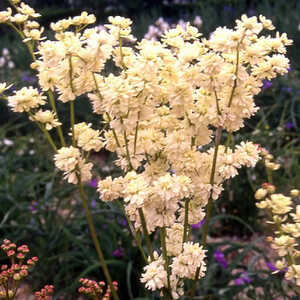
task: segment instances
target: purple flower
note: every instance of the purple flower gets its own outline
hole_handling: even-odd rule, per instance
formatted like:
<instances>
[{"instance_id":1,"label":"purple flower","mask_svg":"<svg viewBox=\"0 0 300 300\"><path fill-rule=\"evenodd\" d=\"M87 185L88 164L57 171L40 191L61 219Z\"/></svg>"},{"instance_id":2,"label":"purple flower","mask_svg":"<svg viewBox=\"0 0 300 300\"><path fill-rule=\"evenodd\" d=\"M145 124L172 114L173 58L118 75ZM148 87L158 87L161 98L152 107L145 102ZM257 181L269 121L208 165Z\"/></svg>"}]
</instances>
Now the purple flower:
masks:
<instances>
[{"instance_id":1,"label":"purple flower","mask_svg":"<svg viewBox=\"0 0 300 300\"><path fill-rule=\"evenodd\" d=\"M235 281L236 285L238 285L249 284L251 281L250 277L247 274L247 272L243 272Z\"/></svg>"},{"instance_id":2,"label":"purple flower","mask_svg":"<svg viewBox=\"0 0 300 300\"><path fill-rule=\"evenodd\" d=\"M295 127L293 123L291 122L287 122L286 124L285 122L285 127L288 129L294 129Z\"/></svg>"},{"instance_id":3,"label":"purple flower","mask_svg":"<svg viewBox=\"0 0 300 300\"><path fill-rule=\"evenodd\" d=\"M272 271L277 271L278 270L275 266L275 265L270 262L265 263L267 264L268 268Z\"/></svg>"},{"instance_id":4,"label":"purple flower","mask_svg":"<svg viewBox=\"0 0 300 300\"><path fill-rule=\"evenodd\" d=\"M30 211L33 213L37 212L38 208L38 203L36 201L32 201L31 205L29 207Z\"/></svg>"},{"instance_id":5,"label":"purple flower","mask_svg":"<svg viewBox=\"0 0 300 300\"><path fill-rule=\"evenodd\" d=\"M287 270L287 268L285 268L281 270L278 269L275 265L270 262L267 262L266 264L268 267L272 272L276 272L276 271L281 274L285 273Z\"/></svg>"},{"instance_id":6,"label":"purple flower","mask_svg":"<svg viewBox=\"0 0 300 300\"><path fill-rule=\"evenodd\" d=\"M27 75L29 74L26 72L25 72L21 75L21 79L24 81L32 84L32 82L33 84L36 80L34 76Z\"/></svg>"},{"instance_id":7,"label":"purple flower","mask_svg":"<svg viewBox=\"0 0 300 300\"><path fill-rule=\"evenodd\" d=\"M126 227L127 226L127 222L126 219L123 218L120 222L121 226Z\"/></svg>"},{"instance_id":8,"label":"purple flower","mask_svg":"<svg viewBox=\"0 0 300 300\"><path fill-rule=\"evenodd\" d=\"M248 14L249 16L253 16L257 14L255 10L253 9L249 9Z\"/></svg>"},{"instance_id":9,"label":"purple flower","mask_svg":"<svg viewBox=\"0 0 300 300\"><path fill-rule=\"evenodd\" d=\"M91 208L95 208L97 204L96 200L94 198L91 202Z\"/></svg>"},{"instance_id":10,"label":"purple flower","mask_svg":"<svg viewBox=\"0 0 300 300\"><path fill-rule=\"evenodd\" d=\"M88 185L93 188L97 188L98 182L97 178L94 178L90 181L89 181Z\"/></svg>"},{"instance_id":11,"label":"purple flower","mask_svg":"<svg viewBox=\"0 0 300 300\"><path fill-rule=\"evenodd\" d=\"M230 13L234 11L234 8L233 7L229 5L225 5L224 8L224 12Z\"/></svg>"},{"instance_id":12,"label":"purple flower","mask_svg":"<svg viewBox=\"0 0 300 300\"><path fill-rule=\"evenodd\" d=\"M244 283L243 279L242 278L238 278L235 280L235 284L238 285L243 285Z\"/></svg>"},{"instance_id":13,"label":"purple flower","mask_svg":"<svg viewBox=\"0 0 300 300\"><path fill-rule=\"evenodd\" d=\"M271 85L273 85L271 81L265 80L261 81L263 82L263 89L267 89L271 87L273 86Z\"/></svg>"},{"instance_id":14,"label":"purple flower","mask_svg":"<svg viewBox=\"0 0 300 300\"><path fill-rule=\"evenodd\" d=\"M227 268L227 262L225 258L224 253L219 250L216 250L214 253L214 257L215 259L220 265L223 269Z\"/></svg>"},{"instance_id":15,"label":"purple flower","mask_svg":"<svg viewBox=\"0 0 300 300\"><path fill-rule=\"evenodd\" d=\"M281 89L283 92L290 93L292 92L292 88L290 87L282 87Z\"/></svg>"},{"instance_id":16,"label":"purple flower","mask_svg":"<svg viewBox=\"0 0 300 300\"><path fill-rule=\"evenodd\" d=\"M124 255L124 249L120 247L118 248L117 249L112 252L114 253L112 253L114 257L119 258L123 257Z\"/></svg>"},{"instance_id":17,"label":"purple flower","mask_svg":"<svg viewBox=\"0 0 300 300\"><path fill-rule=\"evenodd\" d=\"M205 222L205 218L199 222L195 224L192 224L192 228L194 229L198 229L202 227Z\"/></svg>"}]
</instances>

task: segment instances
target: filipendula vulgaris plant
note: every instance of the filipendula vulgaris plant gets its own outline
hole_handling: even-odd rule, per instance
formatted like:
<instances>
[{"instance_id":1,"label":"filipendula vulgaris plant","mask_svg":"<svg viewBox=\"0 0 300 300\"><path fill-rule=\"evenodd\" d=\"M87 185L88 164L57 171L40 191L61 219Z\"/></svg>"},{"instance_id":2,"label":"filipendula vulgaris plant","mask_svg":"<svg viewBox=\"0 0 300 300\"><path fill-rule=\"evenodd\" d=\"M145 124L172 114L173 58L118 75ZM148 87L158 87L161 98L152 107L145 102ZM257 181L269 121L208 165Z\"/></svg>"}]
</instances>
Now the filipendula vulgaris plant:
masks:
<instances>
[{"instance_id":1,"label":"filipendula vulgaris plant","mask_svg":"<svg viewBox=\"0 0 300 300\"><path fill-rule=\"evenodd\" d=\"M148 290L159 291L163 299L177 299L186 294L193 300L198 280L205 275L206 240L213 202L221 195L223 181L237 175L242 166L253 167L259 159L259 148L250 141L243 142L232 150L229 146L231 135L244 126L244 118L250 118L258 109L254 103L253 97L260 92L263 79L270 79L287 72L289 61L285 56L286 46L292 44L285 34L276 33L275 37L259 35L264 30L274 30L272 22L262 16L249 18L244 14L233 29L218 27L209 39L203 38L196 28L188 24L183 28L179 26L164 33L159 41L142 40L135 43L131 33L131 20L123 17L109 17L104 30L85 27L95 22L95 17L84 12L80 16L59 21L50 25L56 36L54 42L42 36L43 31L36 19L39 15L27 5L17 0L11 0L14 12L10 8L0 13L0 21L14 28L22 38L32 55L33 61L31 67L36 70L42 93L32 87L23 88L12 95L6 95L7 83L1 83L0 93L14 112L26 112L31 120L36 122L45 135L55 153L54 159L56 167L62 171L67 181L78 186L86 212L93 240L107 280L110 285L114 300L118 298L104 260L89 211L82 183L91 180L93 163L87 161L90 151L98 151L103 148L116 153L118 158L115 162L123 171L123 176L116 178L107 177L99 182L98 189L102 201L119 201L129 222L132 234L144 258L146 264L140 280ZM74 102L77 97L85 94L89 97L94 112L103 118L105 127L101 132L92 128L90 124L75 122ZM70 130L71 144L66 143L56 109L56 100L69 104L71 119ZM205 219L201 243L190 241L191 225ZM103 70L107 62L112 60L120 72L116 74L103 75ZM155 250L150 237L156 232L160 234L160 247ZM56 128L60 141L58 146L52 139L52 128ZM185 293L184 280L192 280L192 289ZM52 110L45 110L41 107L49 101ZM223 136L227 131L227 141L223 141ZM127 46L127 40L131 40L131 46Z\"/></svg>"},{"instance_id":2,"label":"filipendula vulgaris plant","mask_svg":"<svg viewBox=\"0 0 300 300\"><path fill-rule=\"evenodd\" d=\"M275 265L277 269L273 273L281 272L285 272L285 279L291 281L295 287L295 292L300 298L300 265L299 261L300 255L299 241L300 233L300 189L291 189L288 196L281 193L276 193L276 188L272 181L272 172L280 168L280 164L273 162L273 156L266 150L262 148L261 153L265 167L268 180L268 182L262 184L261 188L258 189L255 194L255 199L259 201L255 204L258 208L263 209L267 212L268 223L275 227L274 236L268 236L267 239L271 244L271 248L275 250L280 258L276 261Z\"/></svg>"}]
</instances>

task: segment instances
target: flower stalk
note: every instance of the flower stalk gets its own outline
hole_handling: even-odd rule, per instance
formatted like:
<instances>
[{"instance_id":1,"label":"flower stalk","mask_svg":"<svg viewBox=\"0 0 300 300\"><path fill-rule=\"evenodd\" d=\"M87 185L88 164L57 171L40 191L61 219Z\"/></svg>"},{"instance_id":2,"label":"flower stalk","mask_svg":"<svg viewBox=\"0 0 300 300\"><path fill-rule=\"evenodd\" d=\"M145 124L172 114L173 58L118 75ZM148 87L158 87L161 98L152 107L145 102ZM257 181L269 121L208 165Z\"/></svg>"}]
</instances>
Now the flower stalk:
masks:
<instances>
[{"instance_id":1,"label":"flower stalk","mask_svg":"<svg viewBox=\"0 0 300 300\"><path fill-rule=\"evenodd\" d=\"M106 279L111 289L113 297L114 300L119 300L119 298L115 289L115 287L112 280L106 263L100 245L92 218L88 205L88 203L81 181L79 177L78 188L81 197L83 208L84 206L85 213L90 231L91 236L97 253L99 259L101 263L102 269L104 273Z\"/></svg>"}]
</instances>

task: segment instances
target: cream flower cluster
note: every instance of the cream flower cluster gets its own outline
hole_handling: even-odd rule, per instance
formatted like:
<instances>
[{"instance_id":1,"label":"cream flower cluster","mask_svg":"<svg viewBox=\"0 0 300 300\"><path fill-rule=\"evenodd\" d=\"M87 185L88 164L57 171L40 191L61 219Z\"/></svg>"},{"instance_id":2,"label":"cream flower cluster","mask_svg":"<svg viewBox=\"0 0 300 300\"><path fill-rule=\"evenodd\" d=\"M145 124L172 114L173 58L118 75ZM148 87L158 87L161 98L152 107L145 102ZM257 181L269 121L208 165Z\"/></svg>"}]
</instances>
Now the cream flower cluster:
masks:
<instances>
[{"instance_id":1,"label":"cream flower cluster","mask_svg":"<svg viewBox=\"0 0 300 300\"><path fill-rule=\"evenodd\" d=\"M39 93L39 91L35 88L31 87L27 88L28 87L23 87L21 90L15 91L13 96L9 96L8 99L8 104L14 112L28 112L32 109L39 107L40 105L44 105L46 103L45 101L46 97Z\"/></svg>"},{"instance_id":2,"label":"cream flower cluster","mask_svg":"<svg viewBox=\"0 0 300 300\"><path fill-rule=\"evenodd\" d=\"M46 125L45 126L46 130L51 130L51 129L61 125L63 124L59 122L56 115L53 111L48 110L42 111L44 110L39 110L32 116L30 116L30 120L39 122Z\"/></svg>"},{"instance_id":3,"label":"cream flower cluster","mask_svg":"<svg viewBox=\"0 0 300 300\"><path fill-rule=\"evenodd\" d=\"M85 182L91 180L92 175L91 173L92 163L86 163L81 154L79 149L75 147L72 146L68 147L63 147L59 149L57 153L54 157L55 162L55 166L60 170L64 172L64 177L69 183L76 184L80 181Z\"/></svg>"},{"instance_id":4,"label":"cream flower cluster","mask_svg":"<svg viewBox=\"0 0 300 300\"><path fill-rule=\"evenodd\" d=\"M91 128L91 124L87 124L83 122L74 125L74 143L77 147L73 146L60 148L54 156L55 164L58 169L64 172L64 177L69 183L76 184L80 181L85 182L89 181L92 177L91 168L92 170L93 165L91 162L87 163L84 157L84 152L95 151L99 151L103 147L103 143L101 139L99 130L95 130Z\"/></svg>"},{"instance_id":5,"label":"cream flower cluster","mask_svg":"<svg viewBox=\"0 0 300 300\"><path fill-rule=\"evenodd\" d=\"M39 108L47 103L46 102L47 97L40 93L38 89L31 87L24 87L21 89L14 92L14 95L7 97L8 104L14 112L27 112L29 115L29 119L36 122L40 123L46 130L50 130L63 124L59 121L55 112L50 110L43 110ZM0 84L0 95L4 91L11 87L4 84Z\"/></svg>"},{"instance_id":6,"label":"cream flower cluster","mask_svg":"<svg viewBox=\"0 0 300 300\"><path fill-rule=\"evenodd\" d=\"M276 262L276 266L279 270L288 267L284 277L288 280L294 280L297 286L300 286L300 265L296 263L300 256L300 252L298 240L300 236L300 205L293 205L297 198L299 199L300 191L296 189L290 190L290 196L286 196L282 194L274 194L275 187L269 184L264 184L261 188L256 191L255 198L260 201L255 205L262 209L266 209L272 214L272 221L268 221L276 226L275 237L268 237L268 241L271 241L271 246L278 254L282 259Z\"/></svg>"},{"instance_id":7,"label":"cream flower cluster","mask_svg":"<svg viewBox=\"0 0 300 300\"><path fill-rule=\"evenodd\" d=\"M33 44L43 39L42 34L44 30L36 20L37 18L41 16L40 14L35 12L33 8L23 2L19 1L14 1L14 8L16 12L15 15L10 7L5 11L0 11L0 23L4 23L13 24L17 27L22 34L23 40L25 42L31 42L29 47L32 47Z\"/></svg>"},{"instance_id":8,"label":"cream flower cluster","mask_svg":"<svg viewBox=\"0 0 300 300\"><path fill-rule=\"evenodd\" d=\"M85 151L89 151L93 150L97 152L103 147L103 143L100 137L100 133L99 130L95 130L91 128L92 123L87 124L84 122L76 124L74 126L75 141L77 142L77 145Z\"/></svg>"},{"instance_id":9,"label":"cream flower cluster","mask_svg":"<svg viewBox=\"0 0 300 300\"><path fill-rule=\"evenodd\" d=\"M172 264L171 263L172 272L181 278L185 278L194 279L198 267L200 269L199 276L200 278L205 276L206 266L204 261L205 255L206 250L203 250L201 246L197 243L188 242L183 244L183 249L182 253L174 258Z\"/></svg>"},{"instance_id":10,"label":"cream flower cluster","mask_svg":"<svg viewBox=\"0 0 300 300\"><path fill-rule=\"evenodd\" d=\"M152 291L159 290L163 288L168 288L169 285L171 290L172 299L179 299L179 297L183 295L183 284L182 279L185 278L194 279L197 270L199 267L199 278L204 277L206 269L206 265L204 261L205 257L205 253L206 251L197 243L188 242L183 244L183 250L181 254L173 258L170 268L171 273L168 280L168 274L164 267L165 263L166 263L162 256L158 256L157 252L154 252L154 257L153 261L149 258L150 263L144 268L144 272L141 278L141 282L145 283L146 288L152 290Z\"/></svg>"},{"instance_id":11,"label":"cream flower cluster","mask_svg":"<svg viewBox=\"0 0 300 300\"><path fill-rule=\"evenodd\" d=\"M154 261L150 262L147 266L144 267L144 273L143 273L141 278L141 282L145 283L146 288L151 290L154 291L158 289L160 289L167 286L167 272L164 267L165 262L164 261L162 257L163 256L158 256L158 255L155 251L154 254Z\"/></svg>"}]
</instances>

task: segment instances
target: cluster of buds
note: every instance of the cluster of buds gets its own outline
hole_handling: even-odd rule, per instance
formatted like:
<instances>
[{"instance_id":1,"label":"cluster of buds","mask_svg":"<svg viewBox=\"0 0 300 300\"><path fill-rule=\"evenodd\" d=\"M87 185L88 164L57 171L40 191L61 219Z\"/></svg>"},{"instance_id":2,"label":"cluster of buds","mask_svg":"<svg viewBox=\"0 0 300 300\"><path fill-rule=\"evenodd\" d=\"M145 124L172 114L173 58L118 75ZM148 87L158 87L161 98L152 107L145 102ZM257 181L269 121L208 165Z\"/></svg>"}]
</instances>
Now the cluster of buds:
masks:
<instances>
[{"instance_id":1,"label":"cluster of buds","mask_svg":"<svg viewBox=\"0 0 300 300\"><path fill-rule=\"evenodd\" d=\"M287 197L280 193L275 193L275 186L269 183L265 183L255 192L255 199L260 201L255 204L258 208L267 210L271 216L272 219L267 222L271 224L275 227L274 237L270 236L267 237L267 241L271 243L271 248L277 252L280 258L275 264L277 269L274 273L285 271L285 278L288 280L294 280L297 287L300 287L300 265L296 263L300 255L300 250L298 246L297 240L300 236L300 205L293 205L299 197L300 193L299 189L292 189ZM271 156L273 158L270 154L266 154L265 159ZM270 170L274 170L271 167Z\"/></svg>"},{"instance_id":2,"label":"cluster of buds","mask_svg":"<svg viewBox=\"0 0 300 300\"><path fill-rule=\"evenodd\" d=\"M9 240L5 239L1 246L2 250L6 253L7 256L10 261L10 266L6 265L1 265L0 282L0 299L13 299L17 293L18 287L19 286L18 282L28 276L28 272L29 268L35 265L39 258L35 257L30 258L25 261L25 257L27 256L30 251L27 245L23 245L18 247L13 243Z\"/></svg>"},{"instance_id":3,"label":"cluster of buds","mask_svg":"<svg viewBox=\"0 0 300 300\"><path fill-rule=\"evenodd\" d=\"M36 18L40 17L40 14L35 12L35 10L23 2L17 1L11 1L14 11L10 7L5 11L0 12L0 23L5 23L12 27L16 27L19 31L18 31L22 38L25 43L30 42L28 45L32 49L35 41L39 41L43 39L41 36L44 30L36 20Z\"/></svg>"},{"instance_id":4,"label":"cluster of buds","mask_svg":"<svg viewBox=\"0 0 300 300\"><path fill-rule=\"evenodd\" d=\"M87 278L81 278L79 281L82 285L78 290L79 293L86 295L93 299L109 300L111 297L111 290L109 286L105 289L105 283L104 281L96 282L95 280L91 280ZM114 280L113 285L115 290L119 289L118 288L118 283Z\"/></svg>"},{"instance_id":5,"label":"cluster of buds","mask_svg":"<svg viewBox=\"0 0 300 300\"><path fill-rule=\"evenodd\" d=\"M266 149L262 148L260 153L263 159L265 166L268 170L274 171L279 169L280 168L280 164L276 163L273 161L274 159L273 155L269 153Z\"/></svg>"},{"instance_id":6,"label":"cluster of buds","mask_svg":"<svg viewBox=\"0 0 300 300\"><path fill-rule=\"evenodd\" d=\"M269 194L271 195L272 194L275 192L276 188L275 186L271 184L266 182L261 185L261 188L258 189L255 194L255 198L256 200L260 200L264 198Z\"/></svg>"},{"instance_id":7,"label":"cluster of buds","mask_svg":"<svg viewBox=\"0 0 300 300\"><path fill-rule=\"evenodd\" d=\"M54 293L54 289L53 285L47 285L39 291L35 293L35 296L37 300L50 300L52 297L53 291Z\"/></svg>"}]
</instances>

